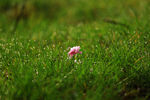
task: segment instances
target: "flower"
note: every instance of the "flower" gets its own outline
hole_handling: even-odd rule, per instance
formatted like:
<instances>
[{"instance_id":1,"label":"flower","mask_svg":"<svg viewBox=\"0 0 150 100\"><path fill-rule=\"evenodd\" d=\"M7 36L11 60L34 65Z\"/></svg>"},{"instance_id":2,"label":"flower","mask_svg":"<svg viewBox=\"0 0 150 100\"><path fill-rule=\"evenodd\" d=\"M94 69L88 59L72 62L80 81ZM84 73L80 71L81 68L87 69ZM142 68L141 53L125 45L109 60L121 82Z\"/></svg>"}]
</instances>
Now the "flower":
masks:
<instances>
[{"instance_id":1,"label":"flower","mask_svg":"<svg viewBox=\"0 0 150 100\"><path fill-rule=\"evenodd\" d=\"M71 59L75 54L79 53L82 54L81 50L80 52L79 49L80 51L80 46L74 46L76 47L72 47L68 53L68 54Z\"/></svg>"}]
</instances>

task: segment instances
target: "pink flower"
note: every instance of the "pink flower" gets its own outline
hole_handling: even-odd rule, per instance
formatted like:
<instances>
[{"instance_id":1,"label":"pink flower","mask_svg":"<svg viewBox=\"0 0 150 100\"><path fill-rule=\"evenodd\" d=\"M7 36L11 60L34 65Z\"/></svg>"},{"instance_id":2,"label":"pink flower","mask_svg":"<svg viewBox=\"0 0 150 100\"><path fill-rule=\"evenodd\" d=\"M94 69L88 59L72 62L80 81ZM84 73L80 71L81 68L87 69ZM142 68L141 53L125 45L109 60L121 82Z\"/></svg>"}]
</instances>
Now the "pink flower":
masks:
<instances>
[{"instance_id":1,"label":"pink flower","mask_svg":"<svg viewBox=\"0 0 150 100\"><path fill-rule=\"evenodd\" d=\"M70 57L71 59L75 54L79 53L82 54L81 50L80 52L79 49L80 51L80 46L74 46L76 47L72 47L68 53L68 54Z\"/></svg>"}]
</instances>

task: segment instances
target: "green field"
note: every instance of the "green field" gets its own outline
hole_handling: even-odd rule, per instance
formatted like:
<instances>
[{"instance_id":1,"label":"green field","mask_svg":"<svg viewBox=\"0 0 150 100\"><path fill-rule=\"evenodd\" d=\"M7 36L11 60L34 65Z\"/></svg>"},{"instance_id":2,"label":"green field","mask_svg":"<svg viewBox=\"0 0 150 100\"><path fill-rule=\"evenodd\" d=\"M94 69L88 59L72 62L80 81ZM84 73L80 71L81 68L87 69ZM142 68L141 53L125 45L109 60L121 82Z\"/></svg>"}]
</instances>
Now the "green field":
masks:
<instances>
[{"instance_id":1,"label":"green field","mask_svg":"<svg viewBox=\"0 0 150 100\"><path fill-rule=\"evenodd\" d=\"M150 99L150 0L72 0L20 0L1 0L0 3L0 100L79 100L146 100ZM82 54L77 54L71 59L68 58L69 47L80 46L81 48Z\"/></svg>"}]
</instances>

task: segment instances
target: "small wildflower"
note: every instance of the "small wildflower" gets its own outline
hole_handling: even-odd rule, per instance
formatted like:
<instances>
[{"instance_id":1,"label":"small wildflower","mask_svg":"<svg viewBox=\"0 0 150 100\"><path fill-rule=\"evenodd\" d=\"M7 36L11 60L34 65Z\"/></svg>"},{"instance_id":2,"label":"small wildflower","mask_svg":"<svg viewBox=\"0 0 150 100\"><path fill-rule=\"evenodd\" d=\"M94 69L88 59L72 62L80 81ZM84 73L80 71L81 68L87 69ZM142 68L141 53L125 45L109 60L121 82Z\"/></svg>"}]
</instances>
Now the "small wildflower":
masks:
<instances>
[{"instance_id":1,"label":"small wildflower","mask_svg":"<svg viewBox=\"0 0 150 100\"><path fill-rule=\"evenodd\" d=\"M71 59L75 54L79 53L82 54L81 50L80 52L79 49L80 51L80 46L76 46L72 48L71 48L68 54Z\"/></svg>"}]
</instances>

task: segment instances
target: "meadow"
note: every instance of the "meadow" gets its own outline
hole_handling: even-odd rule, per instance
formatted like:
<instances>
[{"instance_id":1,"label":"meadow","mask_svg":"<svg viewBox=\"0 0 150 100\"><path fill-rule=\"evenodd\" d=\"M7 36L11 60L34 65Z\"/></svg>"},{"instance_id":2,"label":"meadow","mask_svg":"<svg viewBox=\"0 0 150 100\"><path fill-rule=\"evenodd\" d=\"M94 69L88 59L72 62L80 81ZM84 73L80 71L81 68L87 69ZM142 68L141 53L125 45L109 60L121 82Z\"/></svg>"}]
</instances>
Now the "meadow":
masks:
<instances>
[{"instance_id":1,"label":"meadow","mask_svg":"<svg viewBox=\"0 0 150 100\"><path fill-rule=\"evenodd\" d=\"M92 0L94 1L86 0L33 0L29 1L17 0L12 1L10 0L1 0L0 3L0 100L44 100L42 99L51 100L146 100L150 99L150 0ZM68 55L69 49L75 46L80 46L81 48L82 54L76 54L70 60ZM22 6L24 7L22 11Z\"/></svg>"}]
</instances>

